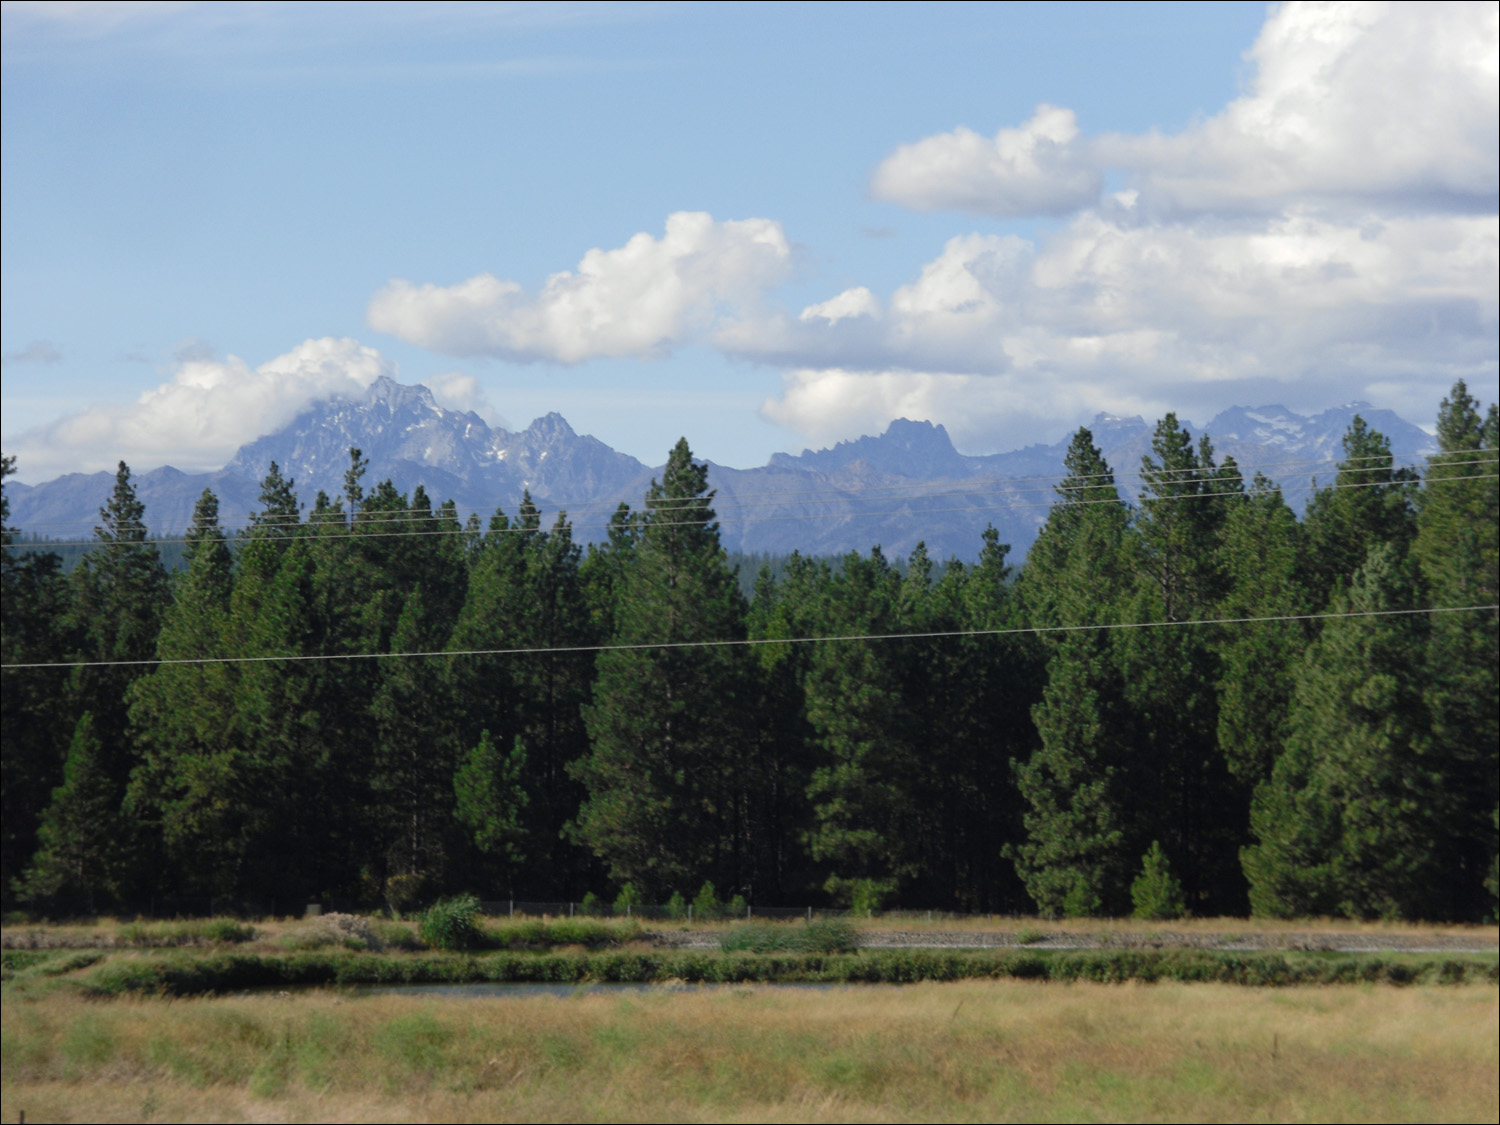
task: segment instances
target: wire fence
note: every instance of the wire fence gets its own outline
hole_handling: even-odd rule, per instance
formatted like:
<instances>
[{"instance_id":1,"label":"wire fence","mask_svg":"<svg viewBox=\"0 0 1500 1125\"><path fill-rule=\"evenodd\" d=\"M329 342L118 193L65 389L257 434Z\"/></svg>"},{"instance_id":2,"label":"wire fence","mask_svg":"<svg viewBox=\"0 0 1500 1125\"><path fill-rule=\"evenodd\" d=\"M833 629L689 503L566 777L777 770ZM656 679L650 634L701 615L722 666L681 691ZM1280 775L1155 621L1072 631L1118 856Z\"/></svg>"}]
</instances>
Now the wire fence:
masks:
<instances>
[{"instance_id":1,"label":"wire fence","mask_svg":"<svg viewBox=\"0 0 1500 1125\"><path fill-rule=\"evenodd\" d=\"M138 901L116 902L83 896L51 896L8 905L6 921L11 924L35 920L92 919L105 916L127 919L178 920L231 917L246 921L318 916L333 913L363 914L392 912L390 905L337 897L252 899L206 896L152 897ZM630 918L654 922L705 922L743 920L789 921L872 916L923 918L930 921L1009 917L1001 914L901 909L857 913L841 907L821 905L769 906L747 903L718 903L711 907L694 902L646 904L629 902L616 905L588 897L577 900L550 900L480 899L480 913L493 918ZM434 903L430 901L408 904L398 912L405 917L415 917Z\"/></svg>"}]
</instances>

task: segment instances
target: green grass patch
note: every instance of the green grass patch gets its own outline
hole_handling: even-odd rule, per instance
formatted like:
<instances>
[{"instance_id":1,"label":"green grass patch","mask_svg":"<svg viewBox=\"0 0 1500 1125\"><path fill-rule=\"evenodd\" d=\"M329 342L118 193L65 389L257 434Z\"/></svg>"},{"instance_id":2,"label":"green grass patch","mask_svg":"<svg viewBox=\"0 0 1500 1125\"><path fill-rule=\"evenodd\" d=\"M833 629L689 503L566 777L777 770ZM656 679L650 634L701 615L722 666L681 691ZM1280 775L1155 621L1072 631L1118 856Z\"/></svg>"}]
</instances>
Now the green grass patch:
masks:
<instances>
[{"instance_id":1,"label":"green grass patch","mask_svg":"<svg viewBox=\"0 0 1500 1125\"><path fill-rule=\"evenodd\" d=\"M231 918L210 918L168 922L136 922L120 925L115 938L120 944L144 948L164 948L199 945L236 944L254 940L257 935L254 927Z\"/></svg>"},{"instance_id":2,"label":"green grass patch","mask_svg":"<svg viewBox=\"0 0 1500 1125\"><path fill-rule=\"evenodd\" d=\"M731 953L852 953L859 947L857 933L849 923L841 919L819 919L805 923L782 924L770 923L747 923L734 925L720 936L720 950Z\"/></svg>"},{"instance_id":3,"label":"green grass patch","mask_svg":"<svg viewBox=\"0 0 1500 1125\"><path fill-rule=\"evenodd\" d=\"M241 953L114 955L54 983L97 997L140 995L184 996L300 986L471 983L763 983L886 984L987 979L1114 983L1171 981L1270 986L1321 984L1421 984L1500 983L1496 957L1485 956L1235 953L1193 950L1006 951L870 950L854 953L753 953L702 951L542 953L509 950L479 955L444 953L385 955L340 952L257 955Z\"/></svg>"},{"instance_id":4,"label":"green grass patch","mask_svg":"<svg viewBox=\"0 0 1500 1125\"><path fill-rule=\"evenodd\" d=\"M547 921L528 919L486 924L483 928L481 943L489 948L505 950L544 949L573 945L594 949L619 946L640 939L643 932L639 921L632 919L610 920L580 917Z\"/></svg>"}]
</instances>

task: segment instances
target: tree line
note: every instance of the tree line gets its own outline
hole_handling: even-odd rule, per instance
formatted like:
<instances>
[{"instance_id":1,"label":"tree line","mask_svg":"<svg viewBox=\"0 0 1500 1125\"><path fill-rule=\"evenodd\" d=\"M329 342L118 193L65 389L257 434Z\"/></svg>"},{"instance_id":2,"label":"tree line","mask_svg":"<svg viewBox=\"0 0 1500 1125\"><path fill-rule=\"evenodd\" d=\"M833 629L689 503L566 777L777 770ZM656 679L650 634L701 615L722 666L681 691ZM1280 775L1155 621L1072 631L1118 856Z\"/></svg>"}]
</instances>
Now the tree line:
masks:
<instances>
[{"instance_id":1,"label":"tree line","mask_svg":"<svg viewBox=\"0 0 1500 1125\"><path fill-rule=\"evenodd\" d=\"M796 556L763 570L747 598L721 546L707 471L681 440L637 510L621 503L602 543L576 544L564 512L547 523L530 498L482 523L386 481L370 488L356 448L339 497L319 492L309 510L273 463L248 529L227 536L211 491L198 500L179 573L165 570L123 462L88 556L66 576L55 554L18 554L6 527L3 569L3 874L6 899L39 906L81 895L100 905L196 893L251 902L337 896L400 905L454 890L541 900L617 891L650 902L709 883L758 904L799 901L1088 916L1136 912L1476 919L1495 916L1500 799L1497 789L1497 415L1457 384L1439 411L1437 453L1420 472L1396 467L1386 438L1354 419L1334 479L1315 491L1300 521L1271 480L1244 474L1169 414L1156 425L1137 502L1127 502L1087 428L1074 435L1046 526L1020 569L991 528L975 563L936 566L920 545L900 569L877 548L833 560Z\"/></svg>"}]
</instances>

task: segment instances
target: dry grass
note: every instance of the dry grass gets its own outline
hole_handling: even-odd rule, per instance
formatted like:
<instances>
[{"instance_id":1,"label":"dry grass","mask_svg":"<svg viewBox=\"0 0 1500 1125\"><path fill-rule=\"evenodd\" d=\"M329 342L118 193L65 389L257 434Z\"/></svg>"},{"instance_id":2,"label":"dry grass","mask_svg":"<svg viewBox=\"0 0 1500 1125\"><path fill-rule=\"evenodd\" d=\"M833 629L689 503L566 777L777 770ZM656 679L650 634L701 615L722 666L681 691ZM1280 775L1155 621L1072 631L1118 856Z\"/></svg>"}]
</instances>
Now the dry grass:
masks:
<instances>
[{"instance_id":1,"label":"dry grass","mask_svg":"<svg viewBox=\"0 0 1500 1125\"><path fill-rule=\"evenodd\" d=\"M731 988L460 1001L322 992L182 1001L142 1000L98 1003L58 994L39 1001L11 995L3 1006L2 1118L44 1120L364 1121L575 1120L1495 1120L1500 1113L1500 1042L1496 989L1486 986L1409 989L1378 987L1266 990L1210 985L1116 986L965 982L944 985L866 986L835 990Z\"/></svg>"}]
</instances>

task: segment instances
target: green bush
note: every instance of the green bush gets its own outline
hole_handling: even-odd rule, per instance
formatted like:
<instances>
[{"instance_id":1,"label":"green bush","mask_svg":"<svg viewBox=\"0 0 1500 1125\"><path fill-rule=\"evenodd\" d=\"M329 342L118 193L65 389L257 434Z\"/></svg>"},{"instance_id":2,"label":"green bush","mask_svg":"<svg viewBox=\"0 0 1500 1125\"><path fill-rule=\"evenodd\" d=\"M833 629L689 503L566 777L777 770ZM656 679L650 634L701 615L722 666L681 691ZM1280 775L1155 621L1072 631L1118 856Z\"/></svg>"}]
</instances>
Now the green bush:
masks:
<instances>
[{"instance_id":1,"label":"green bush","mask_svg":"<svg viewBox=\"0 0 1500 1125\"><path fill-rule=\"evenodd\" d=\"M604 915L605 907L601 898L591 890L585 894L580 904L579 913L588 917L599 917Z\"/></svg>"},{"instance_id":2,"label":"green bush","mask_svg":"<svg viewBox=\"0 0 1500 1125\"><path fill-rule=\"evenodd\" d=\"M478 943L481 933L475 921L479 908L479 900L469 893L452 898L441 900L428 909L422 916L420 926L421 937L432 947L449 951L470 949Z\"/></svg>"},{"instance_id":3,"label":"green bush","mask_svg":"<svg viewBox=\"0 0 1500 1125\"><path fill-rule=\"evenodd\" d=\"M831 875L823 887L839 901L846 904L853 915L872 918L895 891L895 879L846 879Z\"/></svg>"},{"instance_id":4,"label":"green bush","mask_svg":"<svg viewBox=\"0 0 1500 1125\"><path fill-rule=\"evenodd\" d=\"M687 903L681 893L674 891L667 903L665 908L668 917L672 919L684 919L687 915Z\"/></svg>"},{"instance_id":5,"label":"green bush","mask_svg":"<svg viewBox=\"0 0 1500 1125\"><path fill-rule=\"evenodd\" d=\"M705 881L695 898L693 904L693 918L698 921L712 921L722 918L724 914L724 907L718 898L714 884L710 881Z\"/></svg>"},{"instance_id":6,"label":"green bush","mask_svg":"<svg viewBox=\"0 0 1500 1125\"><path fill-rule=\"evenodd\" d=\"M730 901L726 908L726 916L732 918L745 918L748 914L749 905L742 895L736 894Z\"/></svg>"},{"instance_id":7,"label":"green bush","mask_svg":"<svg viewBox=\"0 0 1500 1125\"><path fill-rule=\"evenodd\" d=\"M1182 885L1171 870L1166 856L1158 841L1154 841L1143 859L1142 873L1130 885L1135 918L1155 920L1168 920L1182 917L1187 912Z\"/></svg>"},{"instance_id":8,"label":"green bush","mask_svg":"<svg viewBox=\"0 0 1500 1125\"><path fill-rule=\"evenodd\" d=\"M613 903L614 912L618 915L623 915L629 913L631 908L641 905L643 900L639 890L632 882L628 882L623 885Z\"/></svg>"}]
</instances>

